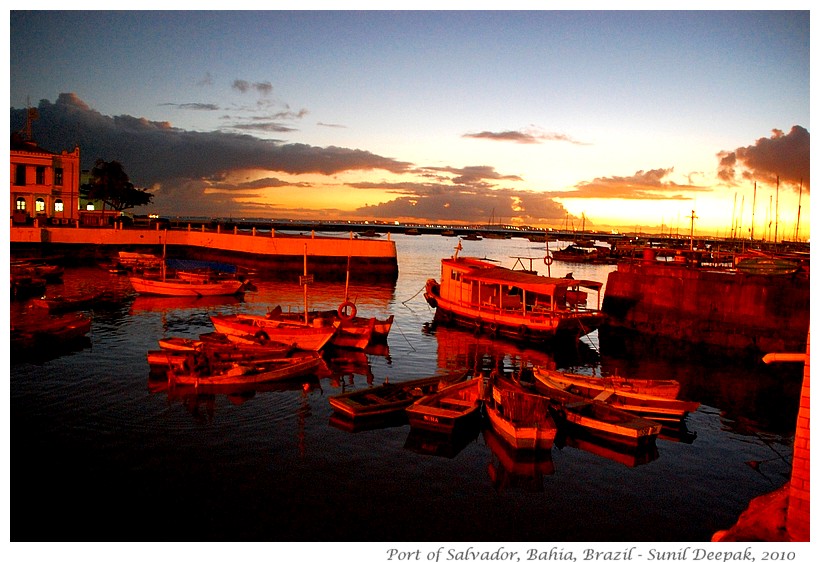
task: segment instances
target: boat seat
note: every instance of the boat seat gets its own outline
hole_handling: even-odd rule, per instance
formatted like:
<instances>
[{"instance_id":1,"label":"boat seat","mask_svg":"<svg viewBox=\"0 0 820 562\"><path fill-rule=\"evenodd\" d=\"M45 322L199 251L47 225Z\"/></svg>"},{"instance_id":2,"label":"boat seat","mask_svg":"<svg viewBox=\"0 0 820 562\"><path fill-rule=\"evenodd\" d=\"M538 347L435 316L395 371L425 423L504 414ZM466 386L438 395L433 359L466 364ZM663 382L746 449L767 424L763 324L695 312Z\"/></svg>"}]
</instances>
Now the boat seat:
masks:
<instances>
[{"instance_id":1,"label":"boat seat","mask_svg":"<svg viewBox=\"0 0 820 562\"><path fill-rule=\"evenodd\" d=\"M594 397L594 400L600 401L604 401L611 397L614 393L614 391L610 389L606 389Z\"/></svg>"},{"instance_id":2,"label":"boat seat","mask_svg":"<svg viewBox=\"0 0 820 562\"><path fill-rule=\"evenodd\" d=\"M465 400L461 400L453 398L443 398L439 401L441 405L448 405L469 408L473 406L475 402Z\"/></svg>"}]
</instances>

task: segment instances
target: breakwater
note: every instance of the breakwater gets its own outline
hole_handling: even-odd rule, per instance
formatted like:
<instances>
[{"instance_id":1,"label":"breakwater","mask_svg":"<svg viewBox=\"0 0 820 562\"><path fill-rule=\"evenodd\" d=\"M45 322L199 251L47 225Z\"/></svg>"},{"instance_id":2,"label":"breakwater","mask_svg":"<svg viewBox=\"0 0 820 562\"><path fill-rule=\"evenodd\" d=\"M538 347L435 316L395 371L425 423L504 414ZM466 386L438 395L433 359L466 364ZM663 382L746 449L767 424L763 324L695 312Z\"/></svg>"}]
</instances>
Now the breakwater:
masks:
<instances>
[{"instance_id":1,"label":"breakwater","mask_svg":"<svg viewBox=\"0 0 820 562\"><path fill-rule=\"evenodd\" d=\"M600 330L608 335L642 336L655 344L672 343L667 348L688 352L694 347L706 352L719 351L759 358L768 352L801 352L805 350L810 318L809 274L777 275L747 275L742 273L644 261L619 263L618 269L609 273L602 309L607 315L606 326Z\"/></svg>"},{"instance_id":2,"label":"breakwater","mask_svg":"<svg viewBox=\"0 0 820 562\"><path fill-rule=\"evenodd\" d=\"M251 269L266 277L287 280L298 279L304 272L307 261L308 273L317 280L344 281L349 273L351 280L392 283L399 277L395 244L389 236L385 239L362 239L351 236L319 236L314 233L302 235L281 234L275 231L265 232L232 230L228 231L186 228L169 230L134 228L15 227L10 228L10 245L12 254L30 257L45 257L57 255L69 255L74 263L104 260L115 257L119 251L141 252L162 255L163 251L170 258L219 261Z\"/></svg>"}]
</instances>

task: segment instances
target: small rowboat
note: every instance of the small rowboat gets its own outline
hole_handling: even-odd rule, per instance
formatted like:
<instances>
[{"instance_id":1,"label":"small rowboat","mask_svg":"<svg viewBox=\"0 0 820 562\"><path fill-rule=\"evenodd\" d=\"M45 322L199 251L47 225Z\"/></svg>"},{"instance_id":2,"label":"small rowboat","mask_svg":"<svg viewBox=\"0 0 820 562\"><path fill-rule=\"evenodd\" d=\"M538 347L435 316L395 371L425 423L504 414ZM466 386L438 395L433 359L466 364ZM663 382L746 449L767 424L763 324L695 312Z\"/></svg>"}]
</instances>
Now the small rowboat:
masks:
<instances>
[{"instance_id":1,"label":"small rowboat","mask_svg":"<svg viewBox=\"0 0 820 562\"><path fill-rule=\"evenodd\" d=\"M406 408L421 397L437 392L446 385L457 381L450 381L442 376L429 377L396 383L386 382L379 386L375 386L356 391L336 395L329 398L330 404L334 411L341 415L356 420L401 413L406 416ZM461 374L460 379L465 376Z\"/></svg>"},{"instance_id":2,"label":"small rowboat","mask_svg":"<svg viewBox=\"0 0 820 562\"><path fill-rule=\"evenodd\" d=\"M478 418L485 389L483 377L479 375L459 383L447 386L435 393L421 397L406 409L411 428L451 434L463 428Z\"/></svg>"},{"instance_id":3,"label":"small rowboat","mask_svg":"<svg viewBox=\"0 0 820 562\"><path fill-rule=\"evenodd\" d=\"M332 325L312 325L300 323L280 321L262 316L245 314L211 315L211 320L217 332L225 334L232 340L237 336L246 341L248 337L280 343L306 350L319 351L332 339L338 328L338 321Z\"/></svg>"},{"instance_id":4,"label":"small rowboat","mask_svg":"<svg viewBox=\"0 0 820 562\"><path fill-rule=\"evenodd\" d=\"M684 401L671 398L664 398L647 394L625 392L613 386L602 390L598 386L585 384L584 379L597 380L590 377L581 377L575 382L570 382L552 373L558 373L544 369L535 369L534 373L536 388L547 387L566 391L582 398L602 402L619 409L624 410L648 419L671 422L681 422L689 413L699 409L699 402Z\"/></svg>"},{"instance_id":5,"label":"small rowboat","mask_svg":"<svg viewBox=\"0 0 820 562\"><path fill-rule=\"evenodd\" d=\"M552 403L543 396L529 392L511 381L502 377L491 376L491 399L486 402L486 413L493 431L513 448L519 450L533 450L546 451L552 448L558 429L552 414Z\"/></svg>"},{"instance_id":6,"label":"small rowboat","mask_svg":"<svg viewBox=\"0 0 820 562\"><path fill-rule=\"evenodd\" d=\"M184 371L173 370L169 371L169 385L193 385L198 387L228 385L243 385L290 379L315 373L324 363L318 354L314 353L292 357L268 360L263 362L248 364L236 364L223 370L213 371L201 375Z\"/></svg>"},{"instance_id":7,"label":"small rowboat","mask_svg":"<svg viewBox=\"0 0 820 562\"><path fill-rule=\"evenodd\" d=\"M663 398L676 399L680 391L680 383L673 379L634 379L616 376L595 377L552 370L537 366L533 368L534 375L548 376L557 383L572 385L585 386L599 391L610 390L614 392L640 394Z\"/></svg>"}]
</instances>

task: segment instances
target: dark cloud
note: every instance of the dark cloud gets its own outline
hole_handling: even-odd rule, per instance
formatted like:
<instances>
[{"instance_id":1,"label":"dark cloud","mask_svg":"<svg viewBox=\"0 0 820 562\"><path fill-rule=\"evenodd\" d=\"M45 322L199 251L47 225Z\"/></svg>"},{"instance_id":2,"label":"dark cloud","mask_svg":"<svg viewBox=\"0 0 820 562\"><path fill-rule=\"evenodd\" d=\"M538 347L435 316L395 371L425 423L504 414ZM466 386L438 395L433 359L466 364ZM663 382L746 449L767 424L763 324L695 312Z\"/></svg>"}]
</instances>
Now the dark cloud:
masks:
<instances>
[{"instance_id":1,"label":"dark cloud","mask_svg":"<svg viewBox=\"0 0 820 562\"><path fill-rule=\"evenodd\" d=\"M319 126L323 127L334 128L348 128L344 125L320 122L315 123Z\"/></svg>"},{"instance_id":2,"label":"dark cloud","mask_svg":"<svg viewBox=\"0 0 820 562\"><path fill-rule=\"evenodd\" d=\"M597 178L591 181L579 183L570 191L560 191L548 192L544 195L549 197L570 198L634 199L643 200L692 199L685 192L704 192L713 191L712 187L689 184L683 185L664 180L674 170L670 168L636 172L633 176L616 176L605 178Z\"/></svg>"},{"instance_id":3,"label":"dark cloud","mask_svg":"<svg viewBox=\"0 0 820 562\"><path fill-rule=\"evenodd\" d=\"M567 135L556 133L549 133L537 131L508 131L498 132L485 131L477 133L469 133L462 135L465 138L485 139L495 141L512 142L522 144L539 144L551 141L558 141L581 145L586 144L575 140Z\"/></svg>"},{"instance_id":4,"label":"dark cloud","mask_svg":"<svg viewBox=\"0 0 820 562\"><path fill-rule=\"evenodd\" d=\"M719 153L719 177L724 181L733 185L741 181L758 181L774 185L779 177L781 185L790 185L796 189L801 185L808 192L810 183L810 134L804 127L794 125L788 134L784 134L782 130L774 129L770 137L758 139L753 145Z\"/></svg>"},{"instance_id":5,"label":"dark cloud","mask_svg":"<svg viewBox=\"0 0 820 562\"><path fill-rule=\"evenodd\" d=\"M214 104L198 103L184 103L180 104L174 103L166 103L160 105L165 106L171 106L186 110L198 110L209 111L220 110L219 106Z\"/></svg>"},{"instance_id":6,"label":"dark cloud","mask_svg":"<svg viewBox=\"0 0 820 562\"><path fill-rule=\"evenodd\" d=\"M56 152L81 147L82 167L91 168L97 159L121 161L134 184L147 187L160 183L173 191L173 185L187 181L213 177L233 170L252 169L295 174L314 173L330 175L345 171L381 169L396 173L404 173L411 169L410 164L364 151L333 146L324 148L302 144L287 144L280 141L263 140L249 135L223 132L191 132L172 127L169 123L152 121L130 116L105 116L94 110L73 94L61 94L55 104L43 99L38 106L40 118L32 124L33 137L41 146ZM11 130L21 130L25 122L26 109L11 109Z\"/></svg>"},{"instance_id":7,"label":"dark cloud","mask_svg":"<svg viewBox=\"0 0 820 562\"><path fill-rule=\"evenodd\" d=\"M254 90L264 96L268 95L272 92L273 88L271 83L266 81L262 82L252 83L246 80L236 79L232 84L232 88L242 93L246 93L249 91Z\"/></svg>"},{"instance_id":8,"label":"dark cloud","mask_svg":"<svg viewBox=\"0 0 820 562\"><path fill-rule=\"evenodd\" d=\"M295 128L284 125L280 123L270 122L265 123L259 122L253 122L255 123L237 124L231 125L229 128L237 130L267 132L292 132L296 130Z\"/></svg>"}]
</instances>

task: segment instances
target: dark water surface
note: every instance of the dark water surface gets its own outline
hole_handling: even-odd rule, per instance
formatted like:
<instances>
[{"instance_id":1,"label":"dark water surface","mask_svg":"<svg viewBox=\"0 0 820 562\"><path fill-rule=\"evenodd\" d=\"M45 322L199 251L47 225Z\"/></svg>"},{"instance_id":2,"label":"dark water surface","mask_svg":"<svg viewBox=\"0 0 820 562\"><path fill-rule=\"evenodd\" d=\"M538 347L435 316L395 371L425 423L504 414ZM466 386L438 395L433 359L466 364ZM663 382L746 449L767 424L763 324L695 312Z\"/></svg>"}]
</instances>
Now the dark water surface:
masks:
<instances>
[{"instance_id":1,"label":"dark water surface","mask_svg":"<svg viewBox=\"0 0 820 562\"><path fill-rule=\"evenodd\" d=\"M99 268L68 268L62 285L49 285L48 295L105 287L124 295L122 305L94 312L89 345L72 353L12 363L10 371L11 541L46 541L485 542L611 542L708 541L714 532L732 526L752 498L777 489L788 480L802 369L784 365L750 369L721 361L670 361L661 356L601 355L597 332L583 339L580 349L537 351L430 324L433 314L420 292L428 277L439 277L439 259L452 254L456 238L398 236L399 276L396 285L349 288L361 316L396 316L388 347L381 355L343 354L327 358L335 376L268 386L235 395L169 392L160 385L150 385L146 351L158 348L157 339L173 335L194 337L212 330L209 315L242 311L262 313L276 305L302 307L303 293L297 282L260 281L241 303L230 298L186 302L133 296L126 278ZM580 372L678 379L682 384L681 398L703 403L688 419L686 433L658 440L656 450L635 454L570 439L538 458L516 458L482 428L453 443L439 443L400 425L353 432L332 422L328 398L342 390L499 364L510 369L527 362ZM529 256L544 274L543 245L517 239L465 241L462 254L493 258L509 268L513 256ZM311 308L337 307L344 294L344 284L316 284L309 289ZM553 263L550 273L604 281L613 267ZM11 315L31 314L24 303L11 302Z\"/></svg>"}]
</instances>

